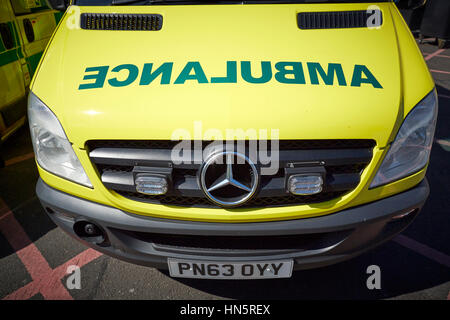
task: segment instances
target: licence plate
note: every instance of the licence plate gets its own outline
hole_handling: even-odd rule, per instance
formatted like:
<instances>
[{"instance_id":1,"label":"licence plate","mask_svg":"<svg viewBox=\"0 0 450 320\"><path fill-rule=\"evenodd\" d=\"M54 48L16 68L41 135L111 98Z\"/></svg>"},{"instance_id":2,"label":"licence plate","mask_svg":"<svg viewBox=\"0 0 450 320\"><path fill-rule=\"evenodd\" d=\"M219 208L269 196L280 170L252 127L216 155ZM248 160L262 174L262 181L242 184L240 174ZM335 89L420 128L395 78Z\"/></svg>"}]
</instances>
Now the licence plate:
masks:
<instances>
[{"instance_id":1,"label":"licence plate","mask_svg":"<svg viewBox=\"0 0 450 320\"><path fill-rule=\"evenodd\" d=\"M257 262L221 262L201 261L183 260L168 258L168 263L170 276L174 277L193 278L224 279L258 279L281 278L288 278L292 276L293 260L284 260Z\"/></svg>"}]
</instances>

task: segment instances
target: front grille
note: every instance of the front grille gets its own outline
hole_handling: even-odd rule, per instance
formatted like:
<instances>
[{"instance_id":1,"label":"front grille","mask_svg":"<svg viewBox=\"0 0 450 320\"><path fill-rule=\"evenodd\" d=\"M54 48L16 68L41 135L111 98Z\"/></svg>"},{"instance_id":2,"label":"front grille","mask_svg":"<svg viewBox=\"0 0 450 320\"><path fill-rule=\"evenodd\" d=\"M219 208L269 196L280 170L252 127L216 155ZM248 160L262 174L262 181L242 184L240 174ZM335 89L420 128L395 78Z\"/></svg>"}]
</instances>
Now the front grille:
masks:
<instances>
[{"instance_id":1,"label":"front grille","mask_svg":"<svg viewBox=\"0 0 450 320\"><path fill-rule=\"evenodd\" d=\"M162 16L158 14L115 14L93 13L83 13L81 16L81 29L93 30L136 31L156 31L162 29Z\"/></svg>"},{"instance_id":2,"label":"front grille","mask_svg":"<svg viewBox=\"0 0 450 320\"><path fill-rule=\"evenodd\" d=\"M347 140L278 140L279 154L279 170L273 175L260 177L260 187L255 196L238 208L259 208L317 203L337 199L356 188L360 181L360 175L372 158L372 150L375 145L375 140ZM221 208L208 200L199 186L198 177L201 163L183 164L175 165L171 160L171 150L179 141L153 140L93 140L87 142L90 158L97 170L105 187L131 200L171 206ZM290 194L285 190L289 167L301 163L319 165L325 169L325 178L323 191L319 194L307 196L298 196ZM134 183L134 174L138 168L156 168L154 167L171 169L171 186L167 194L154 196L137 193ZM209 142L204 141L203 147L207 146ZM234 142L235 146L241 142Z\"/></svg>"},{"instance_id":3,"label":"front grille","mask_svg":"<svg viewBox=\"0 0 450 320\"><path fill-rule=\"evenodd\" d=\"M375 141L370 139L325 139L321 140L278 140L278 146L280 150L299 150L322 149L349 149L372 148L375 146ZM128 148L151 149L171 149L181 142L180 141L162 140L88 140L88 145L91 150L98 148ZM200 142L204 145L209 143L209 140ZM269 139L268 143L268 147L271 147L271 142ZM248 146L249 142L247 140L244 146ZM193 139L192 144L197 143Z\"/></svg>"},{"instance_id":4,"label":"front grille","mask_svg":"<svg viewBox=\"0 0 450 320\"><path fill-rule=\"evenodd\" d=\"M238 208L258 208L306 204L322 202L338 198L340 196L346 193L346 191L341 191L339 192L327 192L309 196L302 196L302 197L289 194L284 196L262 197L256 197L251 199L247 202ZM173 205L187 207L218 207L211 204L211 202L206 198L162 195L156 196L150 196L134 192L129 192L119 191L118 193L127 198L133 200L166 205Z\"/></svg>"}]
</instances>

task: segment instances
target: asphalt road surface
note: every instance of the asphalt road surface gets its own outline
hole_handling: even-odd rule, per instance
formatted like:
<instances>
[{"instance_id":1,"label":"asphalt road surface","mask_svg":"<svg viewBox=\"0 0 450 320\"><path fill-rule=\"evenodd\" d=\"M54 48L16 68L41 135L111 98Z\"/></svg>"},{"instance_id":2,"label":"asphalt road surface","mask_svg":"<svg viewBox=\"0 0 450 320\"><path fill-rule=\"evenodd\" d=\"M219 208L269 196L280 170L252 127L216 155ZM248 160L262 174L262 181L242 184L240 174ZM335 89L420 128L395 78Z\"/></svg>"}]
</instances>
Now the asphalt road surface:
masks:
<instances>
[{"instance_id":1,"label":"asphalt road surface","mask_svg":"<svg viewBox=\"0 0 450 320\"><path fill-rule=\"evenodd\" d=\"M436 137L427 176L431 187L431 193L423 210L410 227L394 239L375 249L352 260L319 269L295 272L291 279L254 281L184 280L170 278L167 273L151 268L134 265L105 256L75 241L54 225L46 215L35 195L35 184L38 177L27 127L21 129L3 145L6 168L0 169L0 299L450 299L450 182L450 50L438 50L435 45L425 44L420 47L436 81L440 107ZM369 275L365 272L370 265L378 265L381 271L381 289L369 290L365 284ZM81 277L81 289L67 288L68 270L69 265L80 265Z\"/></svg>"}]
</instances>

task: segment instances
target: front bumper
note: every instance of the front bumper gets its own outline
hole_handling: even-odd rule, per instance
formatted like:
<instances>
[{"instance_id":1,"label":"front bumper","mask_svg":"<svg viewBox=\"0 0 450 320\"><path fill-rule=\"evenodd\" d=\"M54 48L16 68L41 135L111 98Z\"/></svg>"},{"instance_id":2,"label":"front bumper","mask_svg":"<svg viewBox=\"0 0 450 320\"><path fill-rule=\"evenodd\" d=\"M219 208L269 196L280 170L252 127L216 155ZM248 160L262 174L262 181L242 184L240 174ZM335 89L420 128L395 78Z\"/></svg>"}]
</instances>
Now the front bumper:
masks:
<instances>
[{"instance_id":1,"label":"front bumper","mask_svg":"<svg viewBox=\"0 0 450 320\"><path fill-rule=\"evenodd\" d=\"M421 209L429 193L429 187L426 179L410 190L381 200L324 216L284 221L245 223L212 223L151 218L128 213L115 208L88 201L54 189L39 179L36 187L36 191L41 203L53 221L71 236L103 253L129 262L167 270L167 258L216 261L256 261L294 259L294 269L306 269L324 266L351 258L391 238L409 225ZM74 225L81 221L89 221L100 227L105 234L105 241L101 243L80 238L74 231ZM251 241L259 238L263 241ZM403 214L401 218L393 219Z\"/></svg>"}]
</instances>

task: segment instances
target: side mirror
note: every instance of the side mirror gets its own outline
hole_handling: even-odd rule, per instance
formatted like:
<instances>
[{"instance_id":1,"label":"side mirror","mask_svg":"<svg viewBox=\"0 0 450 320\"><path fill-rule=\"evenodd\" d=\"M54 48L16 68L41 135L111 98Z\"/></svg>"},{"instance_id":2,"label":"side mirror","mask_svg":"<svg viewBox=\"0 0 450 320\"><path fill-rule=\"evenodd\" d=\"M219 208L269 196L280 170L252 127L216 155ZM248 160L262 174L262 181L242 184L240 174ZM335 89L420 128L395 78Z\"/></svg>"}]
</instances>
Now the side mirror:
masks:
<instances>
[{"instance_id":1,"label":"side mirror","mask_svg":"<svg viewBox=\"0 0 450 320\"><path fill-rule=\"evenodd\" d=\"M60 11L65 11L70 4L70 0L46 0L47 2L48 7L49 7L52 9Z\"/></svg>"},{"instance_id":2,"label":"side mirror","mask_svg":"<svg viewBox=\"0 0 450 320\"><path fill-rule=\"evenodd\" d=\"M425 5L425 4L427 0L396 0L398 1L394 1L399 9L415 9Z\"/></svg>"}]
</instances>

